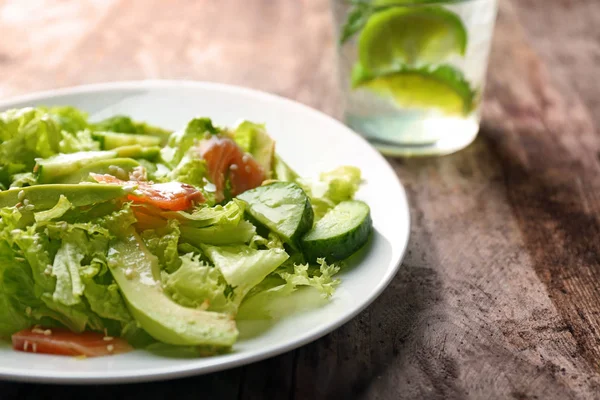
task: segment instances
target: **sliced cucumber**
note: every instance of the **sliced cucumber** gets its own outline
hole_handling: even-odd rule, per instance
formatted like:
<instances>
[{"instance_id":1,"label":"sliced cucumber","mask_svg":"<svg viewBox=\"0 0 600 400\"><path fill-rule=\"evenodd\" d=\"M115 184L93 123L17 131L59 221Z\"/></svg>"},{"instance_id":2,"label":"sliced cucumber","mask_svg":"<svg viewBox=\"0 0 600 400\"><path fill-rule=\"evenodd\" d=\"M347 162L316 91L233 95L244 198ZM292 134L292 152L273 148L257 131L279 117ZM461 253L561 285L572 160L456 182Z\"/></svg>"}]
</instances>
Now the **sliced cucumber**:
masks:
<instances>
[{"instance_id":1,"label":"sliced cucumber","mask_svg":"<svg viewBox=\"0 0 600 400\"><path fill-rule=\"evenodd\" d=\"M298 248L299 240L312 226L314 216L310 200L303 190L297 184L288 182L276 182L252 189L239 195L238 198L248 203L247 211L255 220L277 234L286 242L294 248Z\"/></svg>"},{"instance_id":2,"label":"sliced cucumber","mask_svg":"<svg viewBox=\"0 0 600 400\"><path fill-rule=\"evenodd\" d=\"M84 151L75 153L63 154L59 154L46 159L36 159L36 165L34 169L37 175L39 183L52 183L57 181L68 175L72 174L89 164L96 161L116 158L117 153L113 151Z\"/></svg>"},{"instance_id":3,"label":"sliced cucumber","mask_svg":"<svg viewBox=\"0 0 600 400\"><path fill-rule=\"evenodd\" d=\"M93 132L91 137L100 142L102 149L107 150L114 149L120 147L133 145L150 146L159 146L162 140L158 137L144 135L109 132Z\"/></svg>"},{"instance_id":4,"label":"sliced cucumber","mask_svg":"<svg viewBox=\"0 0 600 400\"><path fill-rule=\"evenodd\" d=\"M103 174L109 174L115 176L120 179L128 180L129 173L141 164L130 158L114 158L116 159L111 159L95 161L73 173L58 180L54 183L72 184L90 180L89 175L90 173Z\"/></svg>"},{"instance_id":5,"label":"sliced cucumber","mask_svg":"<svg viewBox=\"0 0 600 400\"><path fill-rule=\"evenodd\" d=\"M342 202L326 213L302 239L302 248L308 260L313 261L318 258L325 258L329 260L341 260L347 258L363 246L367 241L372 228L372 223L369 206L361 201L352 200Z\"/></svg>"}]
</instances>

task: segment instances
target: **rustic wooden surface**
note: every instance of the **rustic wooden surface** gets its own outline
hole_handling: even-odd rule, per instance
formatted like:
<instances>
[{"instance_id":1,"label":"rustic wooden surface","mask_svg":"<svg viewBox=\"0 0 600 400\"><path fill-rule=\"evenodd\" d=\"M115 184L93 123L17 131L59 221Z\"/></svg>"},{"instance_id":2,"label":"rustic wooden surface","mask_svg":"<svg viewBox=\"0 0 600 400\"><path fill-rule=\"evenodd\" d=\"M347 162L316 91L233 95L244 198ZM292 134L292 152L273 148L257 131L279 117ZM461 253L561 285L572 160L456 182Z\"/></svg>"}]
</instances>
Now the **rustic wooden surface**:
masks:
<instances>
[{"instance_id":1,"label":"rustic wooden surface","mask_svg":"<svg viewBox=\"0 0 600 400\"><path fill-rule=\"evenodd\" d=\"M0 399L161 398L312 399L359 398L387 399L442 398L484 398L547 399L600 398L600 138L600 4L595 0L503 0L501 4L491 62L481 138L461 153L436 159L390 160L408 190L412 209L413 228L408 254L398 275L380 298L362 314L330 335L297 350L257 364L207 376L154 384L86 388L0 383ZM290 97L339 117L333 62L332 31L327 0L195 0L183 1L137 0L0 0L0 99L37 90L85 83L146 78L180 78L217 81L249 86Z\"/></svg>"}]
</instances>

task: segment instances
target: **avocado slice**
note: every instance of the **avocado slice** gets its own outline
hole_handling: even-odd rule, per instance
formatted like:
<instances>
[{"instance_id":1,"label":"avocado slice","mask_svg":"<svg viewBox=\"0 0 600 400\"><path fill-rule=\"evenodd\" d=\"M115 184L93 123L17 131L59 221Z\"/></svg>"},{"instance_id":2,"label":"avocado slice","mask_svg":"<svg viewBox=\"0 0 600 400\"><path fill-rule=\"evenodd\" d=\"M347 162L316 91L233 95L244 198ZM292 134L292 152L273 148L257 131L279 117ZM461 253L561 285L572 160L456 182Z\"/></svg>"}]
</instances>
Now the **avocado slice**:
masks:
<instances>
[{"instance_id":1,"label":"avocado slice","mask_svg":"<svg viewBox=\"0 0 600 400\"><path fill-rule=\"evenodd\" d=\"M162 140L158 137L145 135L110 132L93 132L92 135L93 139L100 142L102 150L108 150L120 147L133 145L150 146L159 146Z\"/></svg>"},{"instance_id":2,"label":"avocado slice","mask_svg":"<svg viewBox=\"0 0 600 400\"><path fill-rule=\"evenodd\" d=\"M130 312L146 332L159 341L174 345L205 345L229 347L235 343L238 333L235 322L231 316L227 314L206 311L182 306L174 302L164 293L160 284L158 259L150 253L139 236L134 230L130 229L123 238L112 242L109 254L109 264L112 274L125 298Z\"/></svg>"},{"instance_id":3,"label":"avocado slice","mask_svg":"<svg viewBox=\"0 0 600 400\"><path fill-rule=\"evenodd\" d=\"M263 167L267 178L271 177L273 167L275 152L275 142L266 132L264 125L255 123L248 121L242 121L235 129L233 133L234 140L243 150L251 154L256 161Z\"/></svg>"},{"instance_id":4,"label":"avocado slice","mask_svg":"<svg viewBox=\"0 0 600 400\"><path fill-rule=\"evenodd\" d=\"M36 159L36 165L33 171L37 174L38 182L43 184L56 182L66 176L74 173L90 163L102 160L116 158L118 154L114 151L84 151L65 154L60 154L44 159Z\"/></svg>"},{"instance_id":5,"label":"avocado slice","mask_svg":"<svg viewBox=\"0 0 600 400\"><path fill-rule=\"evenodd\" d=\"M93 162L75 172L60 179L57 183L70 184L74 184L88 180L90 173L103 174L108 174L113 175L120 179L127 180L127 176L120 176L116 171L122 170L125 174L129 174L136 167L140 166L140 163L130 158L117 158L113 159L101 160Z\"/></svg>"},{"instance_id":6,"label":"avocado slice","mask_svg":"<svg viewBox=\"0 0 600 400\"><path fill-rule=\"evenodd\" d=\"M160 146L144 146L137 144L133 145L130 145L118 147L113 149L117 157L126 158L144 159L153 160L157 157L160 152Z\"/></svg>"},{"instance_id":7,"label":"avocado slice","mask_svg":"<svg viewBox=\"0 0 600 400\"><path fill-rule=\"evenodd\" d=\"M81 184L62 184L38 185L21 188L16 188L0 192L0 207L11 207L16 205L21 202L34 205L36 210L50 209L56 205L62 195L66 197L73 206L80 207L103 202L117 198L126 196L127 192L120 186L116 185L89 183L83 183Z\"/></svg>"}]
</instances>

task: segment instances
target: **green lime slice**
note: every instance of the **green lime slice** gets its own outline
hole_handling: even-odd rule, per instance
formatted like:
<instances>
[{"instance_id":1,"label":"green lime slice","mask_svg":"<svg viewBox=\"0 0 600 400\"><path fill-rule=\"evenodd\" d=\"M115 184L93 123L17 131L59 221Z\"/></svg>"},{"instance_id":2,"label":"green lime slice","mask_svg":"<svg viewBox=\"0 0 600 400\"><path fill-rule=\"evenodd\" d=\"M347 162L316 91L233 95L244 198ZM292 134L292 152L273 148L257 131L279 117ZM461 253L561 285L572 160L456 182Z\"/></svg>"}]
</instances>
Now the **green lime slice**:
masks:
<instances>
[{"instance_id":1,"label":"green lime slice","mask_svg":"<svg viewBox=\"0 0 600 400\"><path fill-rule=\"evenodd\" d=\"M436 108L447 114L468 115L474 108L476 92L472 89L460 71L448 65L443 65L436 68L427 67L419 68L404 67L396 71L370 78L360 66L356 66L353 76L353 87L358 88L365 88L386 97L390 97L402 108Z\"/></svg>"},{"instance_id":2,"label":"green lime slice","mask_svg":"<svg viewBox=\"0 0 600 400\"><path fill-rule=\"evenodd\" d=\"M398 68L404 64L412 65L419 64L434 64L443 62L448 56L455 53L464 55L467 43L467 32L459 16L452 12L441 7L428 6L424 7L405 7L399 6L382 10L371 15L359 36L358 49L360 62L364 68L374 73L384 73Z\"/></svg>"}]
</instances>

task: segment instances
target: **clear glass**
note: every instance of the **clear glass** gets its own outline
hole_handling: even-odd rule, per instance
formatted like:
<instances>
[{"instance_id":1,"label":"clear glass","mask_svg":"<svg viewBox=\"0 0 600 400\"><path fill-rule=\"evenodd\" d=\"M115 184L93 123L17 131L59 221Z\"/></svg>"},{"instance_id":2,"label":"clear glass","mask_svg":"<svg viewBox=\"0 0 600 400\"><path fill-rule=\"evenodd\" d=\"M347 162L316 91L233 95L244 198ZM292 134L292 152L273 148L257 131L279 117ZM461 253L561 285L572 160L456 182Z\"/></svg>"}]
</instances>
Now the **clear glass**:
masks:
<instances>
[{"instance_id":1,"label":"clear glass","mask_svg":"<svg viewBox=\"0 0 600 400\"><path fill-rule=\"evenodd\" d=\"M345 123L365 137L384 154L402 156L434 155L449 154L468 146L475 138L479 130L481 103L497 8L497 0L430 1L426 0L331 0L337 34L336 41L338 48L338 70L342 87Z\"/></svg>"}]
</instances>

